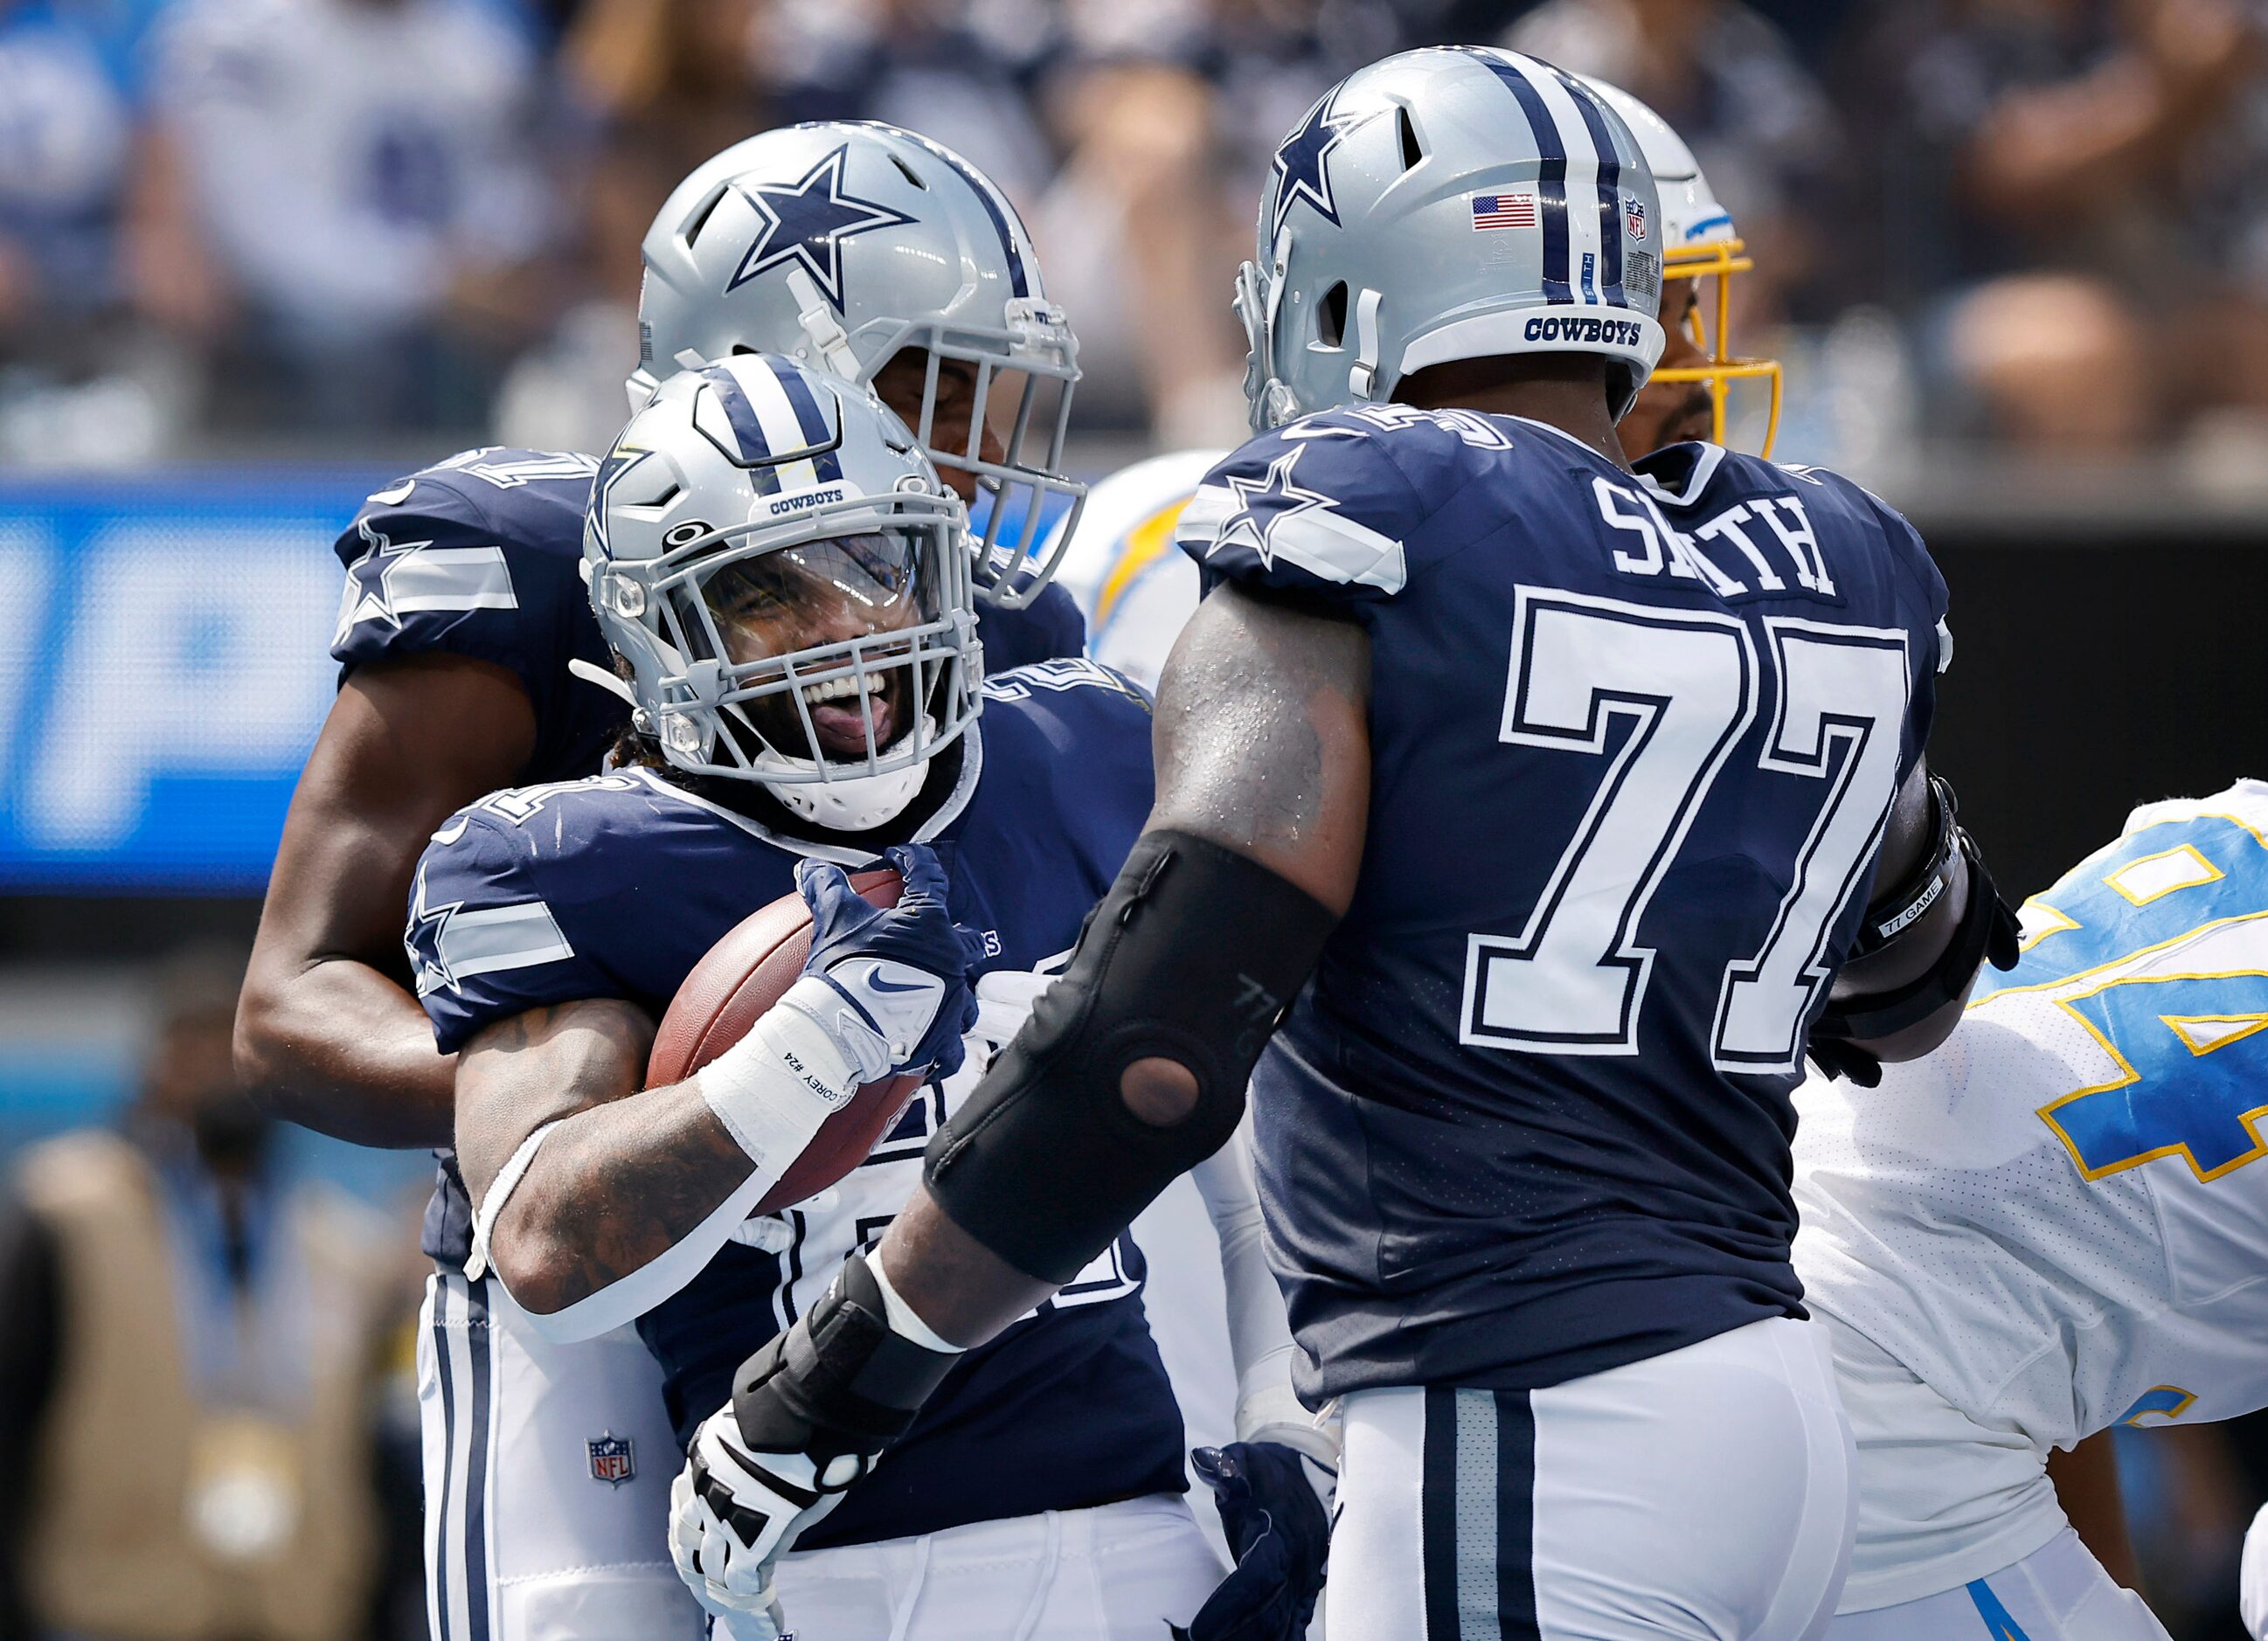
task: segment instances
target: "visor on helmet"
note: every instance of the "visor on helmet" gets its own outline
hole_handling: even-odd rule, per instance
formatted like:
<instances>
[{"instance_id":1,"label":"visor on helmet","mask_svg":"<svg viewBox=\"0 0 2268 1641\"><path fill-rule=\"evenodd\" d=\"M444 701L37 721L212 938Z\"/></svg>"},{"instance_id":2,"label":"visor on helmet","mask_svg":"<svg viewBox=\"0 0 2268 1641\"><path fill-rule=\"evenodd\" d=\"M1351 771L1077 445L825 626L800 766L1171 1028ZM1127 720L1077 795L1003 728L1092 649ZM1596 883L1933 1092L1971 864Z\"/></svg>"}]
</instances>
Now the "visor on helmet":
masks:
<instances>
[{"instance_id":1,"label":"visor on helmet","mask_svg":"<svg viewBox=\"0 0 2268 1641\"><path fill-rule=\"evenodd\" d=\"M711 711L661 714L660 733L673 762L703 772L755 777L772 785L839 782L909 769L924 762L964 728L980 666L967 625L968 584L957 504L939 497L895 496L879 503L853 499L814 507L799 540L778 543L777 525L703 533L669 553L656 582L663 628L686 666L666 691ZM747 540L760 527L766 541Z\"/></svg>"}]
</instances>

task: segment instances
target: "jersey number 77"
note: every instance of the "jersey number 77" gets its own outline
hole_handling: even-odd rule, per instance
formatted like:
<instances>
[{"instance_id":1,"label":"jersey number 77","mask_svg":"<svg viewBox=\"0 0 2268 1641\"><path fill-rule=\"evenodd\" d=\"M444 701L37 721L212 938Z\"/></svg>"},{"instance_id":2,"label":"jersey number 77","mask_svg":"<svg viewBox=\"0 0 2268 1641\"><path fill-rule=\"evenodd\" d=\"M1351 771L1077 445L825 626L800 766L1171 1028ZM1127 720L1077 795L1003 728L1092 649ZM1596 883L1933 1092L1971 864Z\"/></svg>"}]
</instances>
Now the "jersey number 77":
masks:
<instances>
[{"instance_id":1,"label":"jersey number 77","mask_svg":"<svg viewBox=\"0 0 2268 1641\"><path fill-rule=\"evenodd\" d=\"M1760 659L1749 624L1723 612L1675 610L1550 589L1520 587L1500 741L1592 754L1611 762L1518 936L1469 935L1460 1040L1469 1045L1547 1054L1634 1055L1655 951L1638 942L1637 931L1712 786L1727 774L1759 710ZM1712 1063L1724 1071L1773 1075L1798 1069L1808 1011L1834 972L1824 958L1833 924L1870 872L1893 796L1909 693L1908 643L1904 631L1769 616L1762 623L1776 710L1755 764L1817 782L1817 810L1763 945L1724 968L1712 1035ZM1610 752L1616 718L1630 719L1628 732Z\"/></svg>"}]
</instances>

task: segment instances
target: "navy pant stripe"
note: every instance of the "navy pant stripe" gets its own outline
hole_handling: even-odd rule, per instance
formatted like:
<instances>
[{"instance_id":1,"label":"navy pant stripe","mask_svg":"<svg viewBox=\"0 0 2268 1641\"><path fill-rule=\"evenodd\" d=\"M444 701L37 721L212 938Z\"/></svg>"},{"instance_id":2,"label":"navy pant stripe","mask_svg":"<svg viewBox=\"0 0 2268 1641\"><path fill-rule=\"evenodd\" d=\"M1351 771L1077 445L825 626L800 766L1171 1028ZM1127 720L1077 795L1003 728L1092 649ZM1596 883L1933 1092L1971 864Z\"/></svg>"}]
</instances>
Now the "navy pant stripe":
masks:
<instances>
[{"instance_id":1,"label":"navy pant stripe","mask_svg":"<svg viewBox=\"0 0 2268 1641\"><path fill-rule=\"evenodd\" d=\"M450 1632L450 1575L453 1549L447 1527L453 1464L455 1431L454 1384L447 1314L458 1278L444 1275L437 1287L433 1312L433 1338L442 1407L442 1470L439 1498L427 1502L436 1519L432 1574L437 1586L436 1615L439 1631L433 1641L453 1641Z\"/></svg>"},{"instance_id":2,"label":"navy pant stripe","mask_svg":"<svg viewBox=\"0 0 2268 1641\"><path fill-rule=\"evenodd\" d=\"M1533 1552L1535 1468L1535 1428L1530 1394L1524 1391L1499 1391L1495 1394L1497 1419L1497 1561L1498 1582L1498 1623L1502 1641L1541 1641L1534 1585Z\"/></svg>"},{"instance_id":3,"label":"navy pant stripe","mask_svg":"<svg viewBox=\"0 0 2268 1641\"><path fill-rule=\"evenodd\" d=\"M485 1541L485 1512L491 1408L492 1336L485 1282L467 1284L467 1333L471 1365L469 1396L471 1426L466 1486L465 1540L469 1641L490 1641L490 1587Z\"/></svg>"},{"instance_id":4,"label":"navy pant stripe","mask_svg":"<svg viewBox=\"0 0 2268 1641\"><path fill-rule=\"evenodd\" d=\"M1425 1389L1420 1484L1423 1580L1426 1641L1461 1641L1457 1554L1456 1490L1457 1422L1454 1388Z\"/></svg>"}]
</instances>

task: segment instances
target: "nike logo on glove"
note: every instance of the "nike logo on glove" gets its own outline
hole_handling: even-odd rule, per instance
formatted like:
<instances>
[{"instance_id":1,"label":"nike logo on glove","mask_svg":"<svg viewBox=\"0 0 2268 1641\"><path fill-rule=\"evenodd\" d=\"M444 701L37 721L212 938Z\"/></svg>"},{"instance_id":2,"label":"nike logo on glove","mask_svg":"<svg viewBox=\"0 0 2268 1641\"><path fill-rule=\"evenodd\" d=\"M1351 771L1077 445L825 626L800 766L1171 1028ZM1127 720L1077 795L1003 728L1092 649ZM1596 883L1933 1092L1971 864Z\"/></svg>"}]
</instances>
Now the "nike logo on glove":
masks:
<instances>
[{"instance_id":1,"label":"nike logo on glove","mask_svg":"<svg viewBox=\"0 0 2268 1641\"><path fill-rule=\"evenodd\" d=\"M919 983L893 983L883 978L880 971L876 970L869 974L865 983L874 991L888 994L899 994L928 991L932 987Z\"/></svg>"}]
</instances>

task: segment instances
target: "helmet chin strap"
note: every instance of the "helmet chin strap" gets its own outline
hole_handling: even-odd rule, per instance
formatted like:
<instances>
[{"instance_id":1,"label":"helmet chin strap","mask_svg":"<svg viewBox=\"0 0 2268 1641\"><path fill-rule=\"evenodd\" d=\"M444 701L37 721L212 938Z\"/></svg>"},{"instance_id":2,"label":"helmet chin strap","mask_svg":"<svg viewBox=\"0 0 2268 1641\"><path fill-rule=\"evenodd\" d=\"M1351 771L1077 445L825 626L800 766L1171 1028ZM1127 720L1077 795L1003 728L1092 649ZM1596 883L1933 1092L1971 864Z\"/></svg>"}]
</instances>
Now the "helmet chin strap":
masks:
<instances>
[{"instance_id":1,"label":"helmet chin strap","mask_svg":"<svg viewBox=\"0 0 2268 1641\"><path fill-rule=\"evenodd\" d=\"M1348 384L1350 392L1359 400L1368 401L1373 397L1378 378L1379 350L1377 320L1382 296L1377 289L1364 288L1357 299L1354 316L1357 362L1350 368Z\"/></svg>"},{"instance_id":2,"label":"helmet chin strap","mask_svg":"<svg viewBox=\"0 0 2268 1641\"><path fill-rule=\"evenodd\" d=\"M770 796L798 818L828 830L852 833L866 832L897 817L914 801L927 779L930 766L927 759L901 769L873 775L820 780L783 781L764 778L768 770L815 772L820 767L815 761L769 753L755 761L754 776ZM933 739L936 730L934 720L924 715L923 735Z\"/></svg>"},{"instance_id":3,"label":"helmet chin strap","mask_svg":"<svg viewBox=\"0 0 2268 1641\"><path fill-rule=\"evenodd\" d=\"M800 327L818 351L820 360L830 373L848 382L863 379L863 367L850 346L848 334L836 318L832 307L806 269L796 266L788 272L785 283L799 306L798 319Z\"/></svg>"}]
</instances>

